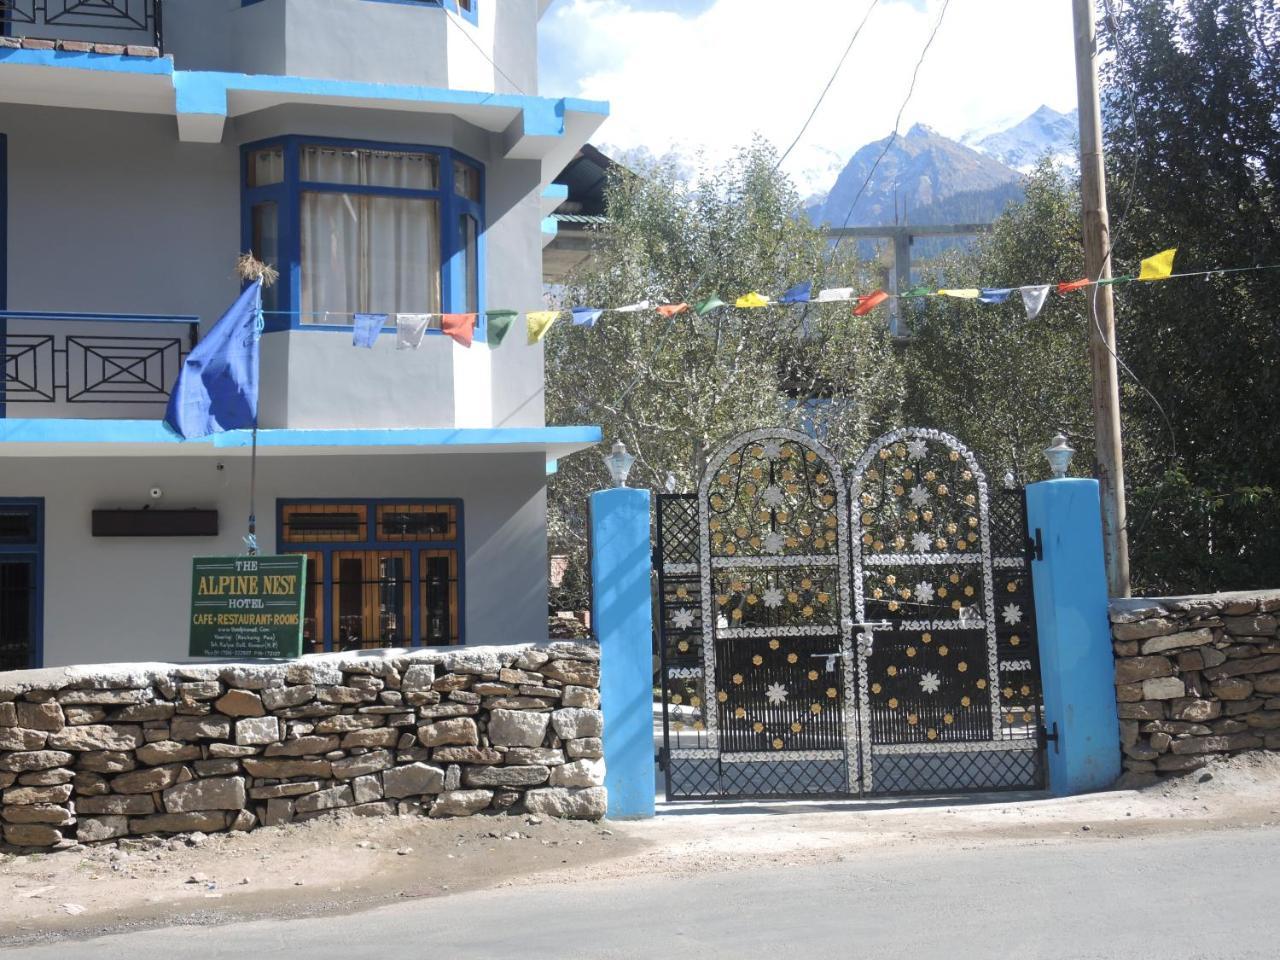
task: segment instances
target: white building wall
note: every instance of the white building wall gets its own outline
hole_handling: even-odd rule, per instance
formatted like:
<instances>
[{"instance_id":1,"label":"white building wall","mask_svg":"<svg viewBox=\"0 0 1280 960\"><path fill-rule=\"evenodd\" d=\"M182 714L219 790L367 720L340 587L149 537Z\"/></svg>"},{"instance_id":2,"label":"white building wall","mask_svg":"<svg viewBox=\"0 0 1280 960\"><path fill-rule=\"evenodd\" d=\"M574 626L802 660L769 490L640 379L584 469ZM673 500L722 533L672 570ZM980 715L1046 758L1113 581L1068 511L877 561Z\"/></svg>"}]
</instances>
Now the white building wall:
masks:
<instances>
[{"instance_id":1,"label":"white building wall","mask_svg":"<svg viewBox=\"0 0 1280 960\"><path fill-rule=\"evenodd\" d=\"M192 556L241 554L247 525L249 462L243 455L218 460L215 456L6 460L0 482L0 496L45 498L43 645L45 666L114 661L186 659ZM260 546L265 554L292 549L277 543L277 499L369 498L457 498L463 500L464 576L464 641L471 645L526 642L546 636L545 466L541 454L458 454L454 455L260 456L257 507ZM141 507L151 504L168 509L191 507L219 510L220 535L196 538L92 538L91 510ZM147 497L152 486L165 491L160 502Z\"/></svg>"}]
</instances>

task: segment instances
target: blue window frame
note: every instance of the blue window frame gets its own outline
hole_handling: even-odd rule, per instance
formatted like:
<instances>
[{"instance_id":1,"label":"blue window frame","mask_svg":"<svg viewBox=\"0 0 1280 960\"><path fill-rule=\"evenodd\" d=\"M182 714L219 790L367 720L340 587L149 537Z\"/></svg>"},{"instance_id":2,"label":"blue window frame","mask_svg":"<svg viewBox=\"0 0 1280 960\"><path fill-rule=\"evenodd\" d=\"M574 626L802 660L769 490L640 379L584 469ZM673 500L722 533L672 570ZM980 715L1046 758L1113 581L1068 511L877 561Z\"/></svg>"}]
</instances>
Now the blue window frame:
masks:
<instances>
[{"instance_id":1,"label":"blue window frame","mask_svg":"<svg viewBox=\"0 0 1280 960\"><path fill-rule=\"evenodd\" d=\"M457 499L362 499L278 500L277 552L306 554L308 560L303 633L304 652L463 643L464 636L463 543L463 505Z\"/></svg>"},{"instance_id":2,"label":"blue window frame","mask_svg":"<svg viewBox=\"0 0 1280 960\"><path fill-rule=\"evenodd\" d=\"M478 23L478 8L480 0L372 0L372 2L397 3L401 4L442 8L447 9L463 17L474 24ZM241 6L247 6L260 2L261 0L241 0Z\"/></svg>"},{"instance_id":3,"label":"blue window frame","mask_svg":"<svg viewBox=\"0 0 1280 960\"><path fill-rule=\"evenodd\" d=\"M453 149L293 135L246 144L242 148L242 246L281 272L281 280L263 296L267 331L295 328L350 329L352 313L479 313L474 339L487 340L484 312L485 234L483 165Z\"/></svg>"},{"instance_id":4,"label":"blue window frame","mask_svg":"<svg viewBox=\"0 0 1280 960\"><path fill-rule=\"evenodd\" d=\"M37 668L43 666L43 635L44 583L43 570L44 502L43 498L0 498L0 671Z\"/></svg>"},{"instance_id":5,"label":"blue window frame","mask_svg":"<svg viewBox=\"0 0 1280 960\"><path fill-rule=\"evenodd\" d=\"M0 133L0 311L7 310L7 271L8 261L7 238L7 140L5 133ZM0 418L7 418L6 390L7 382L6 378L0 378ZM0 345L7 344L7 318L0 318Z\"/></svg>"}]
</instances>

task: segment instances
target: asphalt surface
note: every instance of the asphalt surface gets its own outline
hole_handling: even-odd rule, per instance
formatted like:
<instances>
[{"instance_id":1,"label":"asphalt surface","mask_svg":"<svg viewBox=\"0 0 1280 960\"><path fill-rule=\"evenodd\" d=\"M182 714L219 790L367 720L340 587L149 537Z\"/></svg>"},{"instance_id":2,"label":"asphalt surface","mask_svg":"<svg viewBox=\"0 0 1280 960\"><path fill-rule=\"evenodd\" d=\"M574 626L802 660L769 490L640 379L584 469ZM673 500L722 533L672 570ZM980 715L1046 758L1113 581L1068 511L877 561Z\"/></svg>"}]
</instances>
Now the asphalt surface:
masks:
<instances>
[{"instance_id":1,"label":"asphalt surface","mask_svg":"<svg viewBox=\"0 0 1280 960\"><path fill-rule=\"evenodd\" d=\"M167 957L339 960L369 957L530 958L734 958L823 957L921 960L971 958L1106 960L1218 958L1247 959L1280 957L1280 912L1275 906L1280 880L1280 828L1221 831L1191 836L1112 839L1099 835L1048 844L912 850L820 865L702 874L694 861L685 876L634 878L603 883L515 888L404 903L363 913L315 919L260 921L206 928L180 927L3 951L6 960L104 960Z\"/></svg>"}]
</instances>

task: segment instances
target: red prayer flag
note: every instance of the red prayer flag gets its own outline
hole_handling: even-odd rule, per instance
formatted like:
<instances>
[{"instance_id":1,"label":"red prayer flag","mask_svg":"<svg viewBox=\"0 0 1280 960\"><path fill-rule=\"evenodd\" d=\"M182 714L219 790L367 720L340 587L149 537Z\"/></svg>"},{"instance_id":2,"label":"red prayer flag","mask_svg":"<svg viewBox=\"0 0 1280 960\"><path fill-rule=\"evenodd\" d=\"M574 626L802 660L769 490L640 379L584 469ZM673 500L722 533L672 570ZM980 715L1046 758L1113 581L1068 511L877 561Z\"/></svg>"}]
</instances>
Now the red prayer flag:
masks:
<instances>
[{"instance_id":1,"label":"red prayer flag","mask_svg":"<svg viewBox=\"0 0 1280 960\"><path fill-rule=\"evenodd\" d=\"M661 305L657 307L657 311L663 318L670 318L678 315L688 310L690 306L686 303L672 304Z\"/></svg>"},{"instance_id":2,"label":"red prayer flag","mask_svg":"<svg viewBox=\"0 0 1280 960\"><path fill-rule=\"evenodd\" d=\"M468 314L442 314L441 331L463 346L470 347L473 341L474 331L477 319L477 314L472 313Z\"/></svg>"},{"instance_id":3,"label":"red prayer flag","mask_svg":"<svg viewBox=\"0 0 1280 960\"><path fill-rule=\"evenodd\" d=\"M1087 286L1091 283L1090 279L1086 277L1072 281L1059 283L1056 288L1058 294L1063 294L1080 289Z\"/></svg>"},{"instance_id":4,"label":"red prayer flag","mask_svg":"<svg viewBox=\"0 0 1280 960\"><path fill-rule=\"evenodd\" d=\"M871 294L857 297L853 311L853 315L858 316L863 316L868 314L878 306L888 299L888 294L882 290L878 290Z\"/></svg>"}]
</instances>

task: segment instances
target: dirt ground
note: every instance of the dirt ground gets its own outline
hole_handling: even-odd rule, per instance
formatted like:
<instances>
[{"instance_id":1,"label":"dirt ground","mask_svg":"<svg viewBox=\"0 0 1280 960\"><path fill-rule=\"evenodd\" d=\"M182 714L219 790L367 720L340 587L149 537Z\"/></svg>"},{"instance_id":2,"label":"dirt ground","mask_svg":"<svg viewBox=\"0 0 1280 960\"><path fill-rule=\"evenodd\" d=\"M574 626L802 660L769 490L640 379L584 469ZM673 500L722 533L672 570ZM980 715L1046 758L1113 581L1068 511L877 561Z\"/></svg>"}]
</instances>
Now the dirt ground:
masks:
<instances>
[{"instance_id":1,"label":"dirt ground","mask_svg":"<svg viewBox=\"0 0 1280 960\"><path fill-rule=\"evenodd\" d=\"M996 796L918 800L665 805L654 821L590 823L553 821L523 816L479 816L466 820L332 818L238 834L150 841L136 840L51 854L4 855L0 860L0 946L172 924L214 925L228 920L354 911L402 898L439 897L487 887L571 884L642 875L684 876L772 864L785 865L839 860L922 844L961 847L1089 842L1097 837L1136 838L1158 834L1219 831L1280 823L1280 756L1261 754L1236 757L1179 779L1137 791L1116 791L1066 799Z\"/></svg>"}]
</instances>

